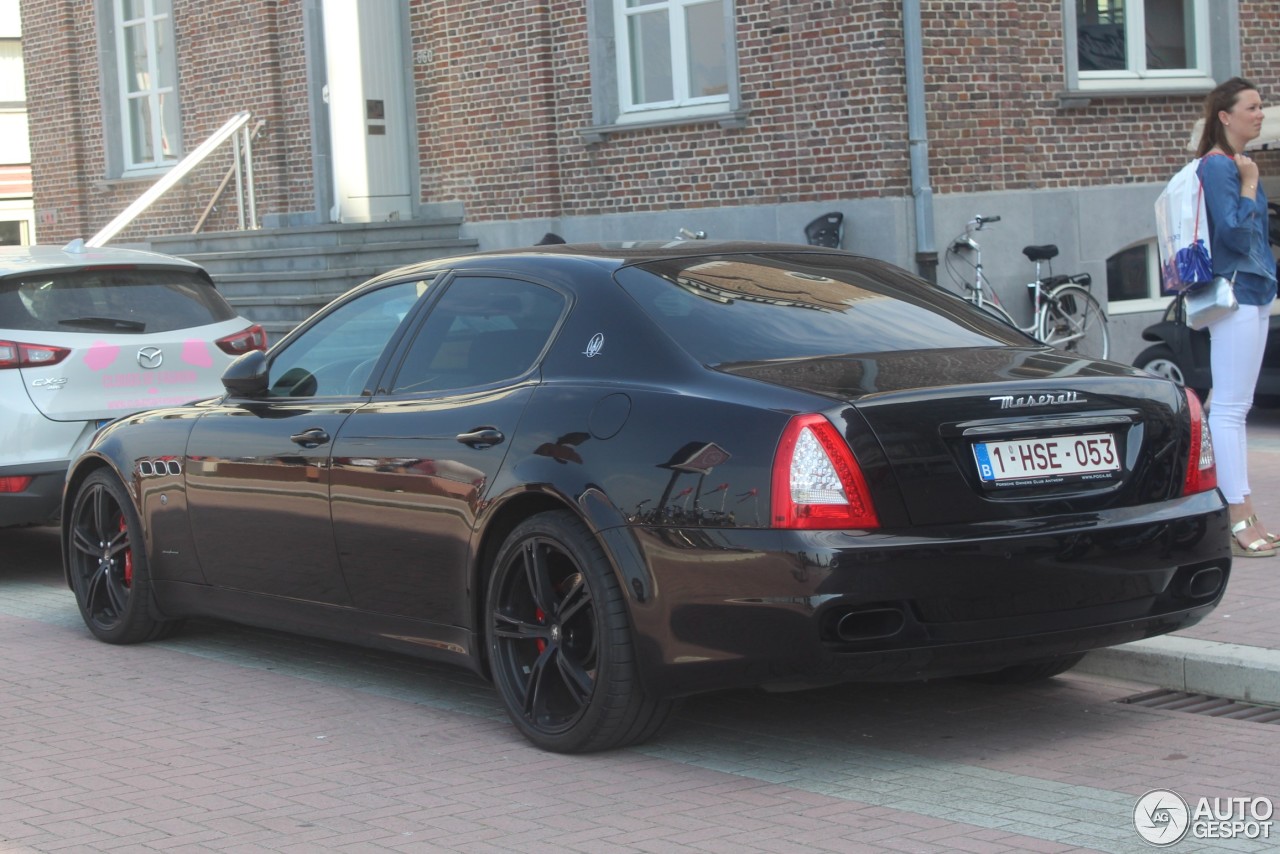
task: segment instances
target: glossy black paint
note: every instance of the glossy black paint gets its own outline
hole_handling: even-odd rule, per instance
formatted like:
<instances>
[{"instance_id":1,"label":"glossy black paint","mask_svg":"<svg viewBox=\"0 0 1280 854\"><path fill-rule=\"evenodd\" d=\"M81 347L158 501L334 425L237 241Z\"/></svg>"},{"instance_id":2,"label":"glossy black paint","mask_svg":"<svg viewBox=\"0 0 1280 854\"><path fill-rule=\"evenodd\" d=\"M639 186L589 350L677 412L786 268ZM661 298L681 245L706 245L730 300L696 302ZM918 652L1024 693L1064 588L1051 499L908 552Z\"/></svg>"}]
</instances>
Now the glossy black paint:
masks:
<instances>
[{"instance_id":1,"label":"glossy black paint","mask_svg":"<svg viewBox=\"0 0 1280 854\"><path fill-rule=\"evenodd\" d=\"M1086 361L1028 344L954 299L925 289L910 298L987 342L985 346L767 360L708 367L680 348L614 279L650 275L630 264L681 270L753 253L784 252L810 282L852 263L867 281L879 281L885 265L819 249L704 244L640 249L561 247L447 259L392 272L350 293L271 350L266 369L334 311L389 282L430 281L416 305L398 321L363 388L325 397L272 397L251 358L231 368L226 398L136 415L106 428L69 474L66 503L91 471L112 468L137 502L160 616L208 615L414 652L486 671L482 608L492 562L508 533L536 512L560 509L578 516L597 538L625 595L646 691L661 696L768 682L919 678L989 670L1172 631L1200 620L1220 599L1230 568L1225 505L1216 491L1180 497L1190 439L1189 407L1179 388L1120 364ZM391 391L414 343L449 288L470 278L522 281L564 297L547 347L534 364L494 382L424 393ZM872 531L793 531L770 528L771 461L790 416L811 411L826 415L850 444L872 492L882 527ZM976 437L1017 438L1087 429L1114 430L1126 468L1116 479L994 489L977 481L969 448ZM1078 393L1073 404L1002 408L1002 397Z\"/></svg>"}]
</instances>

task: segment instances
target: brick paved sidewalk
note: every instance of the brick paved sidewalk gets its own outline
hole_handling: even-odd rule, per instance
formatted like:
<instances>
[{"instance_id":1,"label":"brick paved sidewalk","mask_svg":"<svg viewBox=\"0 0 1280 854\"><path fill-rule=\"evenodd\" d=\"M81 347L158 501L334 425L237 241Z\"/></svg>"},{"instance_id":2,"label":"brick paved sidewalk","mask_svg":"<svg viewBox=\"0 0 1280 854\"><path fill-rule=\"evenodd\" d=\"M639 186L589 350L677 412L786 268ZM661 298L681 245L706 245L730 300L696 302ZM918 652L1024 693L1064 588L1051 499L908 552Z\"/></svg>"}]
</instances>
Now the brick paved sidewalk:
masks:
<instances>
[{"instance_id":1,"label":"brick paved sidewalk","mask_svg":"<svg viewBox=\"0 0 1280 854\"><path fill-rule=\"evenodd\" d=\"M1079 668L1084 672L1105 675L1198 693L1213 694L1271 704L1280 704L1280 555L1269 559L1234 559L1227 591L1220 606L1199 624L1174 634L1091 654ZM1275 532L1280 533L1280 408L1256 409L1249 416L1250 484L1258 516Z\"/></svg>"}]
</instances>

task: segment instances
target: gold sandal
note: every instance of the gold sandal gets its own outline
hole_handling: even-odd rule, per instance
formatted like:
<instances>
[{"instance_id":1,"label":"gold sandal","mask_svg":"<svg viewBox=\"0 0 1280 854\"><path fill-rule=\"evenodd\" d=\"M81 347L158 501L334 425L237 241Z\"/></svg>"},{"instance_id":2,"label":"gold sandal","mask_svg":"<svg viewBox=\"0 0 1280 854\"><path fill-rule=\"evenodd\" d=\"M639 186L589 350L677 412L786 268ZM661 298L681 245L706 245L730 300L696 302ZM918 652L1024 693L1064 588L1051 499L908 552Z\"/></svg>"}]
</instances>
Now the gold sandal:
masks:
<instances>
[{"instance_id":1,"label":"gold sandal","mask_svg":"<svg viewBox=\"0 0 1280 854\"><path fill-rule=\"evenodd\" d=\"M1273 533L1264 531L1265 538L1273 545L1280 542L1280 536ZM1247 520L1254 525L1260 524L1256 514L1249 516Z\"/></svg>"},{"instance_id":2,"label":"gold sandal","mask_svg":"<svg viewBox=\"0 0 1280 854\"><path fill-rule=\"evenodd\" d=\"M1273 557L1277 551L1273 546L1274 541L1262 536L1247 545L1241 544L1236 535L1253 526L1256 522L1256 516L1251 516L1237 523L1231 527L1231 554L1236 557L1257 558Z\"/></svg>"}]
</instances>

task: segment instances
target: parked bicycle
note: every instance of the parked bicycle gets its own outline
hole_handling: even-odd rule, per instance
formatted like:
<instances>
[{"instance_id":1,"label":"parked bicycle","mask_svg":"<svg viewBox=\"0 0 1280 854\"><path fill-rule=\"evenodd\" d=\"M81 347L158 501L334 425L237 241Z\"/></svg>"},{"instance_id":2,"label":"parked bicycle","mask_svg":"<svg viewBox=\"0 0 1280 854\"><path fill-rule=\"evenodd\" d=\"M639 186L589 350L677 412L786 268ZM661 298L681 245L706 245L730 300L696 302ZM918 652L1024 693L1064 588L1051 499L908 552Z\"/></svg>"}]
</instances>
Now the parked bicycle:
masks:
<instances>
[{"instance_id":1,"label":"parked bicycle","mask_svg":"<svg viewBox=\"0 0 1280 854\"><path fill-rule=\"evenodd\" d=\"M946 269L965 299L1049 346L1095 358L1107 358L1109 350L1109 335L1106 317L1100 305L1090 292L1091 276L1087 273L1053 275L1051 260L1059 254L1059 248L1053 244L1023 247L1022 253L1036 266L1035 279L1026 286L1034 308L1030 325L1021 327L1003 305L985 277L981 256L981 246L973 235L989 224L999 222L1000 216L978 216L967 222L963 233L950 242L945 257ZM1042 265L1048 269L1047 274L1042 274Z\"/></svg>"}]
</instances>

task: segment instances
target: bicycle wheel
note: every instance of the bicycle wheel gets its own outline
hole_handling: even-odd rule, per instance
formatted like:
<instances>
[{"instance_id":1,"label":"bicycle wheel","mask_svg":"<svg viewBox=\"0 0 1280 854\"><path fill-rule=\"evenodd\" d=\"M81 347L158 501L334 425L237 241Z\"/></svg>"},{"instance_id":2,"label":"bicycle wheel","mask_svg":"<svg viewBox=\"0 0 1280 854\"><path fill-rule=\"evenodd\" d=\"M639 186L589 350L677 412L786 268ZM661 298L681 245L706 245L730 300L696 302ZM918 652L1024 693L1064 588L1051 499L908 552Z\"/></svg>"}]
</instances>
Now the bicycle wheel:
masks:
<instances>
[{"instance_id":1,"label":"bicycle wheel","mask_svg":"<svg viewBox=\"0 0 1280 854\"><path fill-rule=\"evenodd\" d=\"M1050 346L1094 358L1106 359L1109 352L1109 335L1106 317L1096 299L1084 288L1078 285L1066 284L1053 289L1045 297L1046 302L1037 336L1043 342Z\"/></svg>"}]
</instances>

